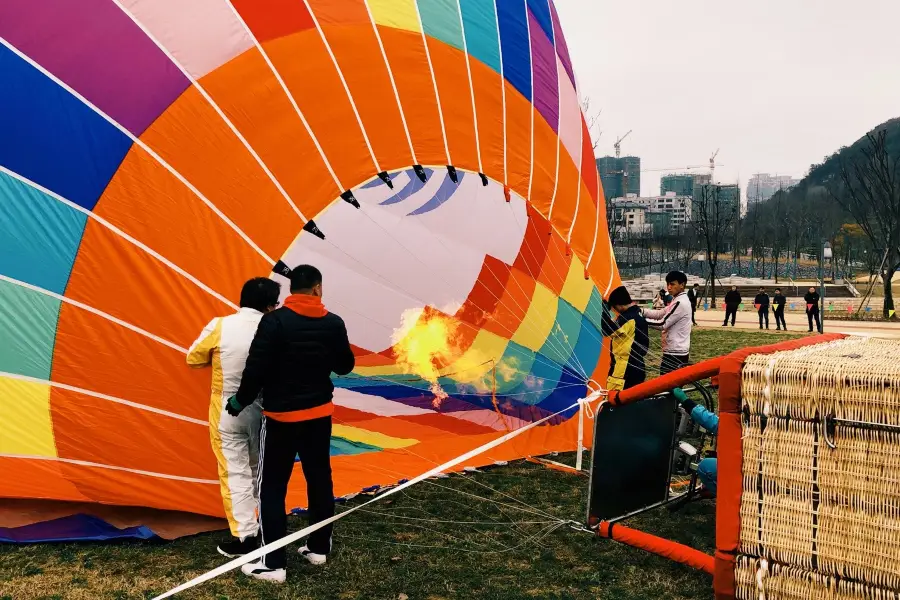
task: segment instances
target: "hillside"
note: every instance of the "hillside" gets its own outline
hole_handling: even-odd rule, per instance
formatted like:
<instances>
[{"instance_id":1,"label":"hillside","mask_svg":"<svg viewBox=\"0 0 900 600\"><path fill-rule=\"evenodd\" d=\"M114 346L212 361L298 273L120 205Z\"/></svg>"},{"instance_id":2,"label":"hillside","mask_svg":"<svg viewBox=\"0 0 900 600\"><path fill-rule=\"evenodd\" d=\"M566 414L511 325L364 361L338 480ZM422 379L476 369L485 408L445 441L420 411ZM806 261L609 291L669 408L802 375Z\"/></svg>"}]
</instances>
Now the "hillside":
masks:
<instances>
[{"instance_id":1,"label":"hillside","mask_svg":"<svg viewBox=\"0 0 900 600\"><path fill-rule=\"evenodd\" d=\"M860 154L861 150L868 144L865 134L850 146L844 146L820 163L811 166L810 170L806 177L794 189L806 189L825 184L839 174L841 161L846 161ZM894 157L900 155L900 118L894 118L875 127L868 133L875 133L884 130L887 135L887 145L890 152Z\"/></svg>"}]
</instances>

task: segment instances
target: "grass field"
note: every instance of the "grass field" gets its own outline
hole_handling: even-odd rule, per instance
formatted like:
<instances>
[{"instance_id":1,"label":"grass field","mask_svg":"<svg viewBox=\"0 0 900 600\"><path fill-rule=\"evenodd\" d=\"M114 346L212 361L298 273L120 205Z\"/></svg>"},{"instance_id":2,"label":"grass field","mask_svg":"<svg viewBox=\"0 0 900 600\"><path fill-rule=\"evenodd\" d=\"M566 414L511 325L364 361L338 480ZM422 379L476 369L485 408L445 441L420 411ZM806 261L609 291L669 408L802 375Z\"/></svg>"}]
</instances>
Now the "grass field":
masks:
<instances>
[{"instance_id":1,"label":"grass field","mask_svg":"<svg viewBox=\"0 0 900 600\"><path fill-rule=\"evenodd\" d=\"M383 599L435 600L447 598L634 599L710 599L711 578L670 561L565 527L553 528L556 520L584 520L587 479L522 462L472 475L460 475L424 483L351 515L337 523L333 559L323 568L308 566L289 547L288 582L281 586L251 581L239 573L226 575L179 596L185 598L240 599ZM228 537L225 531L160 543L71 544L0 547L0 599L147 599L223 563L214 546ZM714 501L697 501L674 513L662 508L629 521L630 525L711 552L714 542ZM693 336L692 361L723 354L738 348L790 339L786 334L696 328ZM303 527L301 518L290 518L290 529Z\"/></svg>"}]
</instances>

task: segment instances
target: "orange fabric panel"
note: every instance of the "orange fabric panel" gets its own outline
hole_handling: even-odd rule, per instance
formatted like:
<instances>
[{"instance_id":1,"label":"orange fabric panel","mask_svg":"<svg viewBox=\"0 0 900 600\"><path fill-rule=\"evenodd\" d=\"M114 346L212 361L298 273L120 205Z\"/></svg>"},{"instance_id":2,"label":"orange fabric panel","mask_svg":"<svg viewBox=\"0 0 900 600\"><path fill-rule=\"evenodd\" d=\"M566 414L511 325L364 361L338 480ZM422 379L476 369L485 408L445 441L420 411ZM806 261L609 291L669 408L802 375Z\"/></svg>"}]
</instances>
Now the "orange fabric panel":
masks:
<instances>
[{"instance_id":1,"label":"orange fabric panel","mask_svg":"<svg viewBox=\"0 0 900 600\"><path fill-rule=\"evenodd\" d=\"M589 129L582 117L582 152L581 175L583 182L587 189L593 205L597 205L597 183L598 173L594 151Z\"/></svg>"},{"instance_id":2,"label":"orange fabric panel","mask_svg":"<svg viewBox=\"0 0 900 600\"><path fill-rule=\"evenodd\" d=\"M53 381L173 412L205 421L208 414L210 386L210 371L202 369L189 369L185 363L185 357L176 351L100 317L67 304L63 303L60 310L52 371ZM196 334L202 329L202 324L197 327Z\"/></svg>"},{"instance_id":3,"label":"orange fabric panel","mask_svg":"<svg viewBox=\"0 0 900 600\"><path fill-rule=\"evenodd\" d=\"M421 34L389 27L377 26L390 64L406 118L415 151L420 164L427 165L445 165L447 161L436 99Z\"/></svg>"},{"instance_id":4,"label":"orange fabric panel","mask_svg":"<svg viewBox=\"0 0 900 600\"><path fill-rule=\"evenodd\" d=\"M57 449L59 457L163 474L202 479L217 479L216 464L209 442L209 431L207 426L180 420L122 404L55 387L51 391L51 412Z\"/></svg>"},{"instance_id":5,"label":"orange fabric panel","mask_svg":"<svg viewBox=\"0 0 900 600\"><path fill-rule=\"evenodd\" d=\"M455 48L429 37L427 41L441 103L448 142L453 166L476 172L480 171L475 135L474 118L472 108L472 93L469 86L465 55Z\"/></svg>"},{"instance_id":6,"label":"orange fabric panel","mask_svg":"<svg viewBox=\"0 0 900 600\"><path fill-rule=\"evenodd\" d=\"M338 2L331 0L307 0L310 7L321 27L331 24L336 24L347 26L365 24L371 32L371 24L365 4L365 0L342 0Z\"/></svg>"},{"instance_id":7,"label":"orange fabric panel","mask_svg":"<svg viewBox=\"0 0 900 600\"><path fill-rule=\"evenodd\" d=\"M484 325L485 329L508 339L512 337L518 330L526 315L532 299L536 283L533 278L515 267L511 272L505 288L502 293L501 298L491 318Z\"/></svg>"},{"instance_id":8,"label":"orange fabric panel","mask_svg":"<svg viewBox=\"0 0 900 600\"><path fill-rule=\"evenodd\" d=\"M470 61L475 98L482 163L485 173L500 183L504 183L504 119L502 95L502 83L500 75L476 59Z\"/></svg>"},{"instance_id":9,"label":"orange fabric panel","mask_svg":"<svg viewBox=\"0 0 900 600\"><path fill-rule=\"evenodd\" d=\"M493 430L465 420L446 417L438 414L395 417L383 417L343 407L337 407L334 419L336 423L345 424L397 438L411 438L423 441L433 440L450 436L490 434ZM447 423L453 424L453 430L447 429ZM437 424L443 422L443 427Z\"/></svg>"},{"instance_id":10,"label":"orange fabric panel","mask_svg":"<svg viewBox=\"0 0 900 600\"><path fill-rule=\"evenodd\" d=\"M190 87L142 134L141 139L180 173L252 240L271 257L277 257L293 241L303 224L249 152L195 87Z\"/></svg>"},{"instance_id":11,"label":"orange fabric panel","mask_svg":"<svg viewBox=\"0 0 900 600\"><path fill-rule=\"evenodd\" d=\"M246 280L268 271L269 265L214 212L138 145L133 145L92 212L143 243L225 297L237 300L241 287ZM131 244L103 235L102 239L110 254L102 258L102 262L121 260L122 253L143 253ZM152 280L137 282L144 293L150 292ZM121 298L113 298L113 303L120 306ZM144 261L157 262L147 254ZM207 294L195 288L198 294Z\"/></svg>"},{"instance_id":12,"label":"orange fabric panel","mask_svg":"<svg viewBox=\"0 0 900 600\"><path fill-rule=\"evenodd\" d=\"M231 0L232 4L260 43L309 29L315 26L302 0Z\"/></svg>"},{"instance_id":13,"label":"orange fabric panel","mask_svg":"<svg viewBox=\"0 0 900 600\"><path fill-rule=\"evenodd\" d=\"M478 327L482 327L496 308L506 286L510 275L510 267L492 256L486 254L481 271L473 287L466 300L456 313L455 318Z\"/></svg>"},{"instance_id":14,"label":"orange fabric panel","mask_svg":"<svg viewBox=\"0 0 900 600\"><path fill-rule=\"evenodd\" d=\"M213 516L225 516L217 478L212 483L202 483L169 479L124 471L60 462L59 468L64 477L72 481L84 495L93 502L123 506L138 506L203 514Z\"/></svg>"},{"instance_id":15,"label":"orange fabric panel","mask_svg":"<svg viewBox=\"0 0 900 600\"><path fill-rule=\"evenodd\" d=\"M554 228L565 240L572 225L575 216L576 202L581 202L577 197L579 184L581 180L577 167L568 156L564 147L560 147L560 163L559 168L557 194L553 212L551 216L551 221Z\"/></svg>"},{"instance_id":16,"label":"orange fabric panel","mask_svg":"<svg viewBox=\"0 0 900 600\"><path fill-rule=\"evenodd\" d=\"M66 292L67 297L107 313L170 341L187 347L196 337L211 315L230 313L232 309L171 269L101 225L89 219L84 231L79 252L73 266ZM240 290L239 285L227 297L238 298ZM260 260L260 274L268 271ZM121 326L110 323L113 327L125 330Z\"/></svg>"},{"instance_id":17,"label":"orange fabric panel","mask_svg":"<svg viewBox=\"0 0 900 600\"><path fill-rule=\"evenodd\" d=\"M507 154L508 186L528 201L531 157L531 121L533 108L530 102L508 82L504 81L506 88L506 117L505 121L507 129Z\"/></svg>"},{"instance_id":18,"label":"orange fabric panel","mask_svg":"<svg viewBox=\"0 0 900 600\"><path fill-rule=\"evenodd\" d=\"M312 219L344 191L337 187L312 139L261 53L254 47L236 57L220 68L203 77L201 84L258 154L304 215Z\"/></svg>"},{"instance_id":19,"label":"orange fabric panel","mask_svg":"<svg viewBox=\"0 0 900 600\"><path fill-rule=\"evenodd\" d=\"M296 34L268 42L263 47L280 74L316 137L343 187L348 189L355 187L375 174L375 167L349 99L318 32L313 31ZM301 55L304 60L296 60Z\"/></svg>"},{"instance_id":20,"label":"orange fabric panel","mask_svg":"<svg viewBox=\"0 0 900 600\"><path fill-rule=\"evenodd\" d=\"M559 145L558 135L549 127L543 117L535 114L534 147L534 170L532 183L531 204L543 215L549 215L555 189L555 183L557 164L557 149ZM559 159L563 160L564 156L560 152Z\"/></svg>"},{"instance_id":21,"label":"orange fabric panel","mask_svg":"<svg viewBox=\"0 0 900 600\"><path fill-rule=\"evenodd\" d=\"M558 296L561 293L567 277L571 260L571 256L566 256L566 246L565 239L557 234L548 235L548 246L546 256L539 272L538 280Z\"/></svg>"},{"instance_id":22,"label":"orange fabric panel","mask_svg":"<svg viewBox=\"0 0 900 600\"><path fill-rule=\"evenodd\" d=\"M3 482L3 498L49 498L74 502L91 500L80 492L78 488L66 479L57 461L14 457L0 457L0 478Z\"/></svg>"},{"instance_id":23,"label":"orange fabric panel","mask_svg":"<svg viewBox=\"0 0 900 600\"><path fill-rule=\"evenodd\" d=\"M546 255L551 230L548 222L530 205L526 205L528 218L522 244L518 255L514 263L514 267L523 271L536 280L539 275Z\"/></svg>"},{"instance_id":24,"label":"orange fabric panel","mask_svg":"<svg viewBox=\"0 0 900 600\"><path fill-rule=\"evenodd\" d=\"M404 130L400 112L377 40L366 15L366 24L354 26L325 27L324 32L345 78L375 154L382 168L387 169L411 165L413 161ZM356 3L348 3L349 9Z\"/></svg>"},{"instance_id":25,"label":"orange fabric panel","mask_svg":"<svg viewBox=\"0 0 900 600\"><path fill-rule=\"evenodd\" d=\"M582 180L581 185L581 193L579 205L573 224L570 243L573 250L584 264L589 256L594 237L594 233L597 226L597 212L589 191ZM604 271L608 274L609 268L607 260ZM598 263L597 267L604 266ZM598 236L605 233L601 231Z\"/></svg>"}]
</instances>

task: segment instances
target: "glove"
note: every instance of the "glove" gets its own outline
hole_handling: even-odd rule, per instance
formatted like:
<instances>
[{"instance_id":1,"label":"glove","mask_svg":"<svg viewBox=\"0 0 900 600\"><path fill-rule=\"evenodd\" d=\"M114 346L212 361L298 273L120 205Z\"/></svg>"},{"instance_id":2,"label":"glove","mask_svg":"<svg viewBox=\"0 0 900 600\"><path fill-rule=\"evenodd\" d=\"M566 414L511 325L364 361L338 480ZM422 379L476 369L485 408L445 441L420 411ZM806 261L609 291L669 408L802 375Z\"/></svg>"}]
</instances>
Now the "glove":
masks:
<instances>
[{"instance_id":1,"label":"glove","mask_svg":"<svg viewBox=\"0 0 900 600\"><path fill-rule=\"evenodd\" d=\"M237 401L236 395L235 395L228 398L226 405L226 410L231 416L236 417L240 414L244 407Z\"/></svg>"},{"instance_id":2,"label":"glove","mask_svg":"<svg viewBox=\"0 0 900 600\"><path fill-rule=\"evenodd\" d=\"M680 388L674 388L671 393L681 405L685 410L686 412L691 413L693 409L696 405L693 401L689 400L687 396L684 391Z\"/></svg>"}]
</instances>

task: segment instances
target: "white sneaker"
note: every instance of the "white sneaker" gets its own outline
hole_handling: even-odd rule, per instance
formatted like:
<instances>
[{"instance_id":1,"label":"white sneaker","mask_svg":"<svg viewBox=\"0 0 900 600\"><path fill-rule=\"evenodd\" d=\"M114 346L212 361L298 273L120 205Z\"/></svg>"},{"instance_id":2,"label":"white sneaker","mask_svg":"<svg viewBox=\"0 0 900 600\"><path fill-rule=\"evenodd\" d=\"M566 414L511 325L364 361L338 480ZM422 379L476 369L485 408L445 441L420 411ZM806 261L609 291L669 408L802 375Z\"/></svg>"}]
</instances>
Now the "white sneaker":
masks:
<instances>
[{"instance_id":1,"label":"white sneaker","mask_svg":"<svg viewBox=\"0 0 900 600\"><path fill-rule=\"evenodd\" d=\"M308 548L308 546L304 546L298 549L298 553L310 563L313 565L324 565L327 561L327 555L312 553Z\"/></svg>"},{"instance_id":2,"label":"white sneaker","mask_svg":"<svg viewBox=\"0 0 900 600\"><path fill-rule=\"evenodd\" d=\"M284 583L286 579L286 570L282 568L280 569L271 569L264 566L261 561L257 561L245 564L241 567L241 571L246 575L256 579L278 583Z\"/></svg>"}]
</instances>

